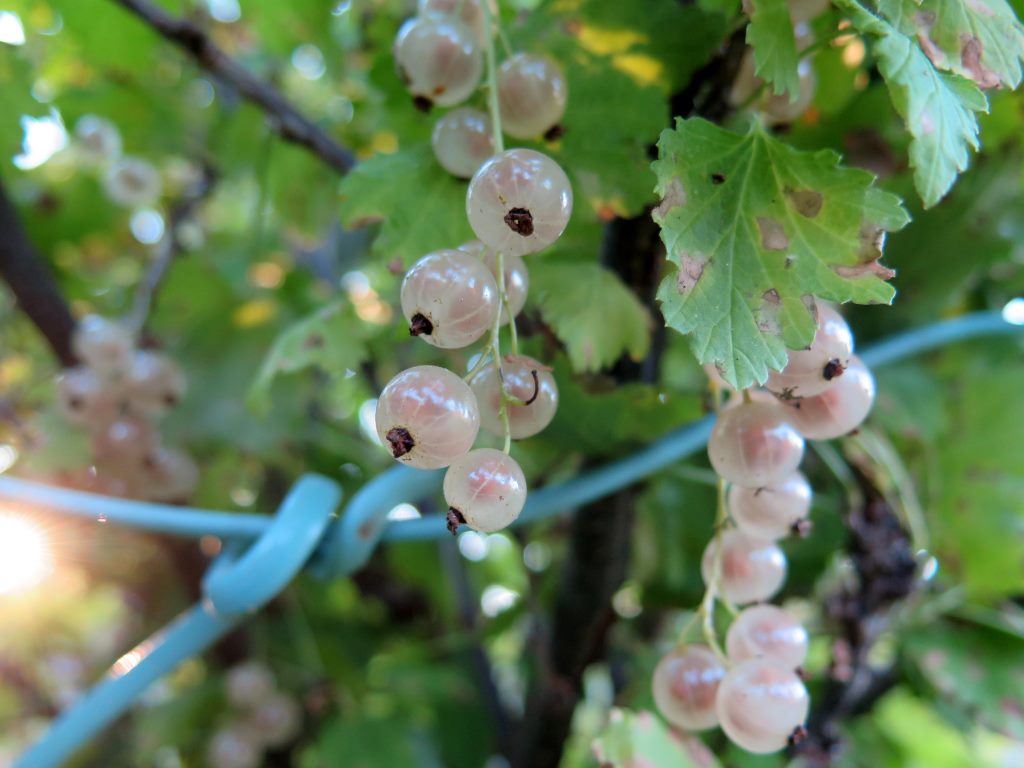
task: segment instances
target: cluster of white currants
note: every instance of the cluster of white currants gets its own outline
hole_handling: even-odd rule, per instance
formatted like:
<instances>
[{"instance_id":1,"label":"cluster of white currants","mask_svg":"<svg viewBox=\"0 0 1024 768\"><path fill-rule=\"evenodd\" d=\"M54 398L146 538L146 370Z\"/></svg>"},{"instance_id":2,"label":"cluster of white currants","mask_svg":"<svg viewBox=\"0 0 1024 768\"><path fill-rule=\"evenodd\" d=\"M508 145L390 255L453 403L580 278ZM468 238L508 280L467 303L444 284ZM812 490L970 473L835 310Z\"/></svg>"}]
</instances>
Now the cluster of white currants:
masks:
<instances>
[{"instance_id":1,"label":"cluster of white currants","mask_svg":"<svg viewBox=\"0 0 1024 768\"><path fill-rule=\"evenodd\" d=\"M797 469L804 453L804 439L831 439L851 432L866 418L876 396L874 379L861 360L853 355L853 336L846 322L832 307L817 304L818 328L809 348L792 352L785 370L770 374L766 391L735 398L722 410L708 443L709 458L716 471L729 485L725 508L733 527L723 527L705 550L700 568L710 594L731 604L746 605L771 599L783 585L788 565L778 541L789 534L807 531L812 488ZM703 644L678 647L661 660L654 673L653 690L659 710L673 724L690 731L720 725L731 740L748 751L762 753L777 751L799 736L808 711L809 697L797 670L807 656L807 632L787 611L764 603L743 609L727 631L727 660Z\"/></svg>"},{"instance_id":2,"label":"cluster of white currants","mask_svg":"<svg viewBox=\"0 0 1024 768\"><path fill-rule=\"evenodd\" d=\"M427 109L434 105L447 107L461 104L477 90L484 70L484 49L493 33L490 22L496 11L493 4L485 9L482 0L419 0L419 14L402 25L396 39L394 52L399 72L418 106ZM560 122L565 112L568 90L565 76L560 66L547 56L517 52L504 61L495 73L497 104L503 132L517 139L553 138L561 133ZM496 152L492 120L484 111L470 107L462 107L447 113L436 122L432 137L433 150L440 165L456 177L471 178Z\"/></svg>"},{"instance_id":3,"label":"cluster of white currants","mask_svg":"<svg viewBox=\"0 0 1024 768\"><path fill-rule=\"evenodd\" d=\"M526 482L522 470L509 454L511 438L527 438L548 426L557 408L557 388L550 369L516 350L515 319L527 299L528 273L522 256L542 250L559 239L571 216L573 198L569 180L559 165L541 152L519 148L501 152L502 126L513 136L538 136L557 124L565 110L565 80L557 66L542 57L512 56L496 75L497 91L491 93L491 113L497 126L479 112L479 120L465 119L466 109L446 116L435 131L434 147L443 165L457 175L472 176L465 201L468 220L479 240L424 256L405 274L400 301L412 334L441 349L465 348L490 332L490 342L464 379L438 366L418 366L399 373L385 387L378 400L375 425L381 441L398 461L420 469L448 468L443 484L451 532L463 523L486 533L504 528L517 518L526 501ZM420 0L420 15L403 24L395 44L395 58L412 95L422 104L450 106L465 100L478 86L483 69L481 45L488 48L488 66L493 68L493 11L478 0ZM481 428L505 439L504 451L488 448L471 449ZM500 353L500 328L510 325L513 354ZM487 134L486 140L473 139L473 131Z\"/></svg>"},{"instance_id":4,"label":"cluster of white currants","mask_svg":"<svg viewBox=\"0 0 1024 768\"><path fill-rule=\"evenodd\" d=\"M58 479L68 484L108 495L172 502L188 500L198 480L198 468L189 456L182 452L162 445L156 422L179 403L186 390L186 381L179 367L166 356L150 350L136 349L131 333L122 324L91 314L80 321L73 335L73 351L82 364L62 371L57 382L59 406L66 419L76 426L88 430L91 437L92 464L78 473L65 474Z\"/></svg>"},{"instance_id":5,"label":"cluster of white currants","mask_svg":"<svg viewBox=\"0 0 1024 768\"><path fill-rule=\"evenodd\" d=\"M151 207L159 198L162 191L162 183L160 175L154 166L146 160L122 154L122 139L117 127L110 121L95 115L85 115L76 122L74 148L77 155L86 166L96 169L100 173L104 191L114 203L129 208Z\"/></svg>"},{"instance_id":6,"label":"cluster of white currants","mask_svg":"<svg viewBox=\"0 0 1024 768\"><path fill-rule=\"evenodd\" d=\"M294 697L278 690L274 675L259 662L250 661L237 666L228 671L225 682L227 700L234 713L231 721L216 731L207 745L207 763L213 768L256 768L263 763L263 755L266 750L284 746L296 738L302 725L302 709Z\"/></svg>"}]
</instances>

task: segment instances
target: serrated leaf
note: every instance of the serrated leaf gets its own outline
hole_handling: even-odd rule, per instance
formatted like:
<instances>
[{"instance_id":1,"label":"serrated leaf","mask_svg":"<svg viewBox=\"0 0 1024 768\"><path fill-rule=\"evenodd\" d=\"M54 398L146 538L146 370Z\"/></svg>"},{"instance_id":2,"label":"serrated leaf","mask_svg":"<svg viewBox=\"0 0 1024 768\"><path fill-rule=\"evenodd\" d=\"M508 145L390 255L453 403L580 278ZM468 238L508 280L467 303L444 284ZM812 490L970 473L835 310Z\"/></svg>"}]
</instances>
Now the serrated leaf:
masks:
<instances>
[{"instance_id":1,"label":"serrated leaf","mask_svg":"<svg viewBox=\"0 0 1024 768\"><path fill-rule=\"evenodd\" d=\"M358 332L359 322L347 311L348 302L336 302L297 322L278 337L264 361L247 397L247 405L258 412L266 412L270 405L270 391L274 380L279 374L295 372L316 366L334 378L341 379L356 369L365 358L366 350Z\"/></svg>"},{"instance_id":2,"label":"serrated leaf","mask_svg":"<svg viewBox=\"0 0 1024 768\"><path fill-rule=\"evenodd\" d=\"M565 345L573 368L577 371L596 371L613 363L625 352L636 360L646 355L650 339L650 318L647 310L614 273L594 263L563 263L539 260L530 264L531 298L539 309L545 321Z\"/></svg>"},{"instance_id":3,"label":"serrated leaf","mask_svg":"<svg viewBox=\"0 0 1024 768\"><path fill-rule=\"evenodd\" d=\"M659 142L659 159L653 164L662 201L654 212L669 259L677 268L660 285L658 296L667 325L691 337L691 347L701 363L717 364L731 385L743 388L765 381L770 368L781 369L787 361L786 348L804 348L813 337L814 321L807 304L810 296L841 302L889 303L895 292L886 281L893 273L879 263L883 232L901 228L908 219L897 197L872 186L873 176L866 171L840 167L838 155L827 150L813 153L795 150L753 124L746 134L735 134L701 119L679 120L675 129L664 131Z\"/></svg>"},{"instance_id":4,"label":"serrated leaf","mask_svg":"<svg viewBox=\"0 0 1024 768\"><path fill-rule=\"evenodd\" d=\"M926 207L934 205L947 193L959 174L968 167L970 150L979 148L977 112L987 112L987 99L973 82L957 75L938 72L916 42L879 17L867 11L854 0L839 0L858 31L876 38L874 50L879 70L886 82L894 107L903 119L912 138L909 154L916 187Z\"/></svg>"},{"instance_id":5,"label":"serrated leaf","mask_svg":"<svg viewBox=\"0 0 1024 768\"><path fill-rule=\"evenodd\" d=\"M1003 0L880 0L879 9L903 34L918 38L925 53L936 67L952 72L974 81L981 89L994 88L1001 85L1013 89L1020 83L1022 75L1021 63L1024 58L1024 29L1011 7Z\"/></svg>"},{"instance_id":6,"label":"serrated leaf","mask_svg":"<svg viewBox=\"0 0 1024 768\"><path fill-rule=\"evenodd\" d=\"M774 94L790 93L790 100L795 100L799 92L798 58L793 24L787 0L753 0L753 10L746 34L746 41L753 49L756 74L772 85Z\"/></svg>"},{"instance_id":7,"label":"serrated leaf","mask_svg":"<svg viewBox=\"0 0 1024 768\"><path fill-rule=\"evenodd\" d=\"M603 733L592 743L592 752L601 765L614 768L690 768L716 766L718 762L704 744L695 738L684 739L670 730L652 713L645 711L635 712L616 708L611 711L608 724Z\"/></svg>"},{"instance_id":8,"label":"serrated leaf","mask_svg":"<svg viewBox=\"0 0 1024 768\"><path fill-rule=\"evenodd\" d=\"M466 217L465 204L466 184L443 170L436 161L428 144L421 144L390 154L380 154L361 162L341 183L341 219L344 226L353 227L372 221L382 221L381 230L374 244L374 250L388 258L399 258L406 266L427 253L440 248L452 248L474 237Z\"/></svg>"}]
</instances>

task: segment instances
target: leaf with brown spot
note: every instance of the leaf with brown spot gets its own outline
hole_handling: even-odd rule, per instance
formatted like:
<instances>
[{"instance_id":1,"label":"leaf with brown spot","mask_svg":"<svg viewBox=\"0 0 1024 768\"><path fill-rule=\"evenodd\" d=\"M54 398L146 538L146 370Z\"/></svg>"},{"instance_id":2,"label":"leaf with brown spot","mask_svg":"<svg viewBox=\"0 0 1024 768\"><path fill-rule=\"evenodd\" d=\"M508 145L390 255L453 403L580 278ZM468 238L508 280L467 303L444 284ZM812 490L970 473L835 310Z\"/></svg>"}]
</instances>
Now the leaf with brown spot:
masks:
<instances>
[{"instance_id":1,"label":"leaf with brown spot","mask_svg":"<svg viewBox=\"0 0 1024 768\"><path fill-rule=\"evenodd\" d=\"M1015 88L1021 82L1024 59L1024 28L1006 0L879 0L878 8L902 34L917 38L923 50L935 67L954 73L974 81L979 88L988 89L1000 86Z\"/></svg>"},{"instance_id":2,"label":"leaf with brown spot","mask_svg":"<svg viewBox=\"0 0 1024 768\"><path fill-rule=\"evenodd\" d=\"M675 186L687 189L687 204L654 210L669 261L677 268L664 279L657 294L668 326L690 336L692 349L702 364L715 364L733 387L744 388L765 380L769 370L784 367L788 349L805 348L813 337L816 322L805 298L811 295L840 302L889 303L894 291L882 278L881 266L865 267L867 261L877 265L876 233L898 229L908 220L897 197L873 187L873 176L865 171L840 167L836 153L794 150L755 123L746 134L736 134L697 118L677 121L676 129L664 131L659 142L659 159L653 164L663 198ZM720 186L706 183L715 172L731 180ZM834 266L855 270L841 275Z\"/></svg>"}]
</instances>

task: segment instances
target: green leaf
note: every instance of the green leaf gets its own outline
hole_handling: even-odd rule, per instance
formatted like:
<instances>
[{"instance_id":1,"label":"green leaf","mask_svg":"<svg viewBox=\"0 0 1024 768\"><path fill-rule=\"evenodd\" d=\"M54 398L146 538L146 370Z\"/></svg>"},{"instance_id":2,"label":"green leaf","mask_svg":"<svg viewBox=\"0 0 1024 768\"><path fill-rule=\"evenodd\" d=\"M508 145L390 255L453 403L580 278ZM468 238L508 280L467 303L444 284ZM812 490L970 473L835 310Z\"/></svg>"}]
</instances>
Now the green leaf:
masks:
<instances>
[{"instance_id":1,"label":"green leaf","mask_svg":"<svg viewBox=\"0 0 1024 768\"><path fill-rule=\"evenodd\" d=\"M787 361L786 348L804 348L813 336L814 322L807 305L808 295L841 302L889 303L895 291L885 282L893 273L879 263L882 232L901 228L908 219L897 197L873 187L873 176L866 171L841 167L834 151L804 152L793 149L753 124L745 135L729 132L702 119L678 120L676 129L664 131L659 142L659 159L653 164L662 201L654 212L669 259L679 269L664 279L657 294L668 326L691 336L691 345L700 362L717 364L731 385L744 388L766 380L770 368L781 369Z\"/></svg>"},{"instance_id":2,"label":"green leaf","mask_svg":"<svg viewBox=\"0 0 1024 768\"><path fill-rule=\"evenodd\" d=\"M987 111L987 99L971 81L959 76L938 72L916 42L880 18L867 11L854 0L839 0L858 31L876 38L874 50L879 70L886 82L893 105L902 118L913 139L909 151L915 185L926 207L936 204L950 189L959 173L967 169L970 149L979 149L977 113Z\"/></svg>"},{"instance_id":3,"label":"green leaf","mask_svg":"<svg viewBox=\"0 0 1024 768\"><path fill-rule=\"evenodd\" d=\"M746 42L753 47L756 74L771 84L775 95L788 91L791 100L795 100L799 92L798 60L794 30L787 0L754 0L752 12L746 35Z\"/></svg>"},{"instance_id":4,"label":"green leaf","mask_svg":"<svg viewBox=\"0 0 1024 768\"><path fill-rule=\"evenodd\" d=\"M1024 58L1024 29L1009 5L1003 0L880 0L879 9L901 32L919 40L925 53L936 67L952 72L974 81L981 89L994 88L1001 85L1013 89L1020 83L1022 75L1021 63Z\"/></svg>"},{"instance_id":5,"label":"green leaf","mask_svg":"<svg viewBox=\"0 0 1024 768\"><path fill-rule=\"evenodd\" d=\"M634 712L616 708L611 711L608 724L603 733L593 742L592 751L601 765L613 768L631 768L642 766L653 768L695 768L699 766L717 766L718 762L702 743L694 737L685 740L665 727L661 720L648 711Z\"/></svg>"},{"instance_id":6,"label":"green leaf","mask_svg":"<svg viewBox=\"0 0 1024 768\"><path fill-rule=\"evenodd\" d=\"M278 337L264 361L247 397L247 404L258 412L266 413L271 403L270 393L273 382L279 374L295 372L316 366L334 379L343 379L365 359L366 351L359 332L359 323L349 310L349 302L339 301L323 308L312 315L299 321Z\"/></svg>"},{"instance_id":7,"label":"green leaf","mask_svg":"<svg viewBox=\"0 0 1024 768\"><path fill-rule=\"evenodd\" d=\"M453 248L473 237L465 212L466 183L445 172L435 160L429 143L411 147L392 154L380 154L363 161L342 181L340 189L342 197L341 220L345 227L352 227L372 221L382 221L380 233L374 244L374 250L390 259L399 257L406 266L427 253L440 248Z\"/></svg>"},{"instance_id":8,"label":"green leaf","mask_svg":"<svg viewBox=\"0 0 1024 768\"><path fill-rule=\"evenodd\" d=\"M637 360L646 354L650 339L650 318L647 310L614 273L594 263L563 263L540 260L530 264L531 297L546 322L565 345L573 368L577 371L596 371L613 363L624 353Z\"/></svg>"},{"instance_id":9,"label":"green leaf","mask_svg":"<svg viewBox=\"0 0 1024 768\"><path fill-rule=\"evenodd\" d=\"M906 636L904 648L906 656L941 697L969 713L971 721L1018 739L1024 739L1024 671L1020 670L1019 660L1024 657L1024 641L1007 633L956 624L940 623Z\"/></svg>"}]
</instances>

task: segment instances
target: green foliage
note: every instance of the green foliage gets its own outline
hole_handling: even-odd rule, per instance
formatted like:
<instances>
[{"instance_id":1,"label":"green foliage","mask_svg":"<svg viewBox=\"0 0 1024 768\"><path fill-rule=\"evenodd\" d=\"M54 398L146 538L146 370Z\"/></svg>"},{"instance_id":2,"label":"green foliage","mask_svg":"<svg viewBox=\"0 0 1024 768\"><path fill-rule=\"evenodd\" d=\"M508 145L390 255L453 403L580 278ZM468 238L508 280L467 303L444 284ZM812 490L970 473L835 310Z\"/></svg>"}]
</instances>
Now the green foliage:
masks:
<instances>
[{"instance_id":1,"label":"green foliage","mask_svg":"<svg viewBox=\"0 0 1024 768\"><path fill-rule=\"evenodd\" d=\"M754 0L750 23L747 28L746 41L753 48L757 75L772 85L772 89L777 95L788 91L791 99L795 99L799 91L799 80L797 46L787 0Z\"/></svg>"},{"instance_id":2,"label":"green foliage","mask_svg":"<svg viewBox=\"0 0 1024 768\"><path fill-rule=\"evenodd\" d=\"M959 174L967 169L970 151L979 147L977 113L987 111L987 100L974 83L960 76L938 72L915 41L882 19L865 10L856 0L842 0L841 5L857 29L875 40L874 50L880 72L886 81L894 107L903 119L913 139L910 149L910 163L914 170L915 185L926 207L934 206L949 191Z\"/></svg>"},{"instance_id":3,"label":"green foliage","mask_svg":"<svg viewBox=\"0 0 1024 768\"><path fill-rule=\"evenodd\" d=\"M925 53L935 66L974 81L979 88L1017 87L1021 80L1021 63L1024 58L1024 29L1005 0L924 0L919 3L914 0L880 0L879 9L904 34L919 40Z\"/></svg>"},{"instance_id":4,"label":"green foliage","mask_svg":"<svg viewBox=\"0 0 1024 768\"><path fill-rule=\"evenodd\" d=\"M610 722L603 734L595 741L593 749L595 756L600 763L614 768L628 768L639 765L649 765L655 768L674 766L678 768L694 768L698 766L713 766L717 763L700 742L692 738L682 739L672 733L656 716L649 712L632 712L620 709L613 709L610 715Z\"/></svg>"},{"instance_id":5,"label":"green foliage","mask_svg":"<svg viewBox=\"0 0 1024 768\"><path fill-rule=\"evenodd\" d=\"M538 259L530 264L531 297L539 309L543 318L565 344L574 369L580 371L595 371L614 363L624 352L635 359L641 359L647 351L651 321L645 308L614 274L596 264L546 261Z\"/></svg>"},{"instance_id":6,"label":"green foliage","mask_svg":"<svg viewBox=\"0 0 1024 768\"><path fill-rule=\"evenodd\" d=\"M659 159L653 164L662 201L655 211L669 259L679 271L666 277L657 293L668 325L691 336L691 346L700 363L716 363L729 383L741 389L765 380L770 369L781 369L787 361L786 347L798 349L809 344L815 324L805 301L808 295L841 302L889 303L894 292L885 281L892 273L881 264L880 233L901 228L908 220L897 197L873 187L870 173L838 166L838 156L828 151L810 153L794 150L754 123L745 134L732 133L700 119L678 120L675 130L665 130L659 142Z\"/></svg>"}]
</instances>

